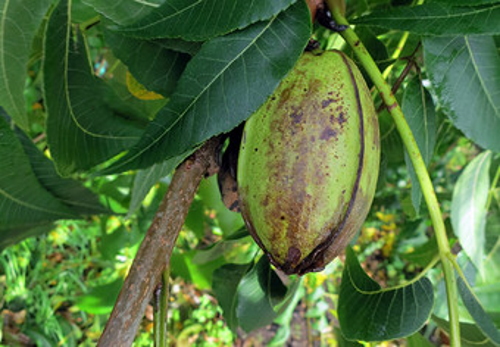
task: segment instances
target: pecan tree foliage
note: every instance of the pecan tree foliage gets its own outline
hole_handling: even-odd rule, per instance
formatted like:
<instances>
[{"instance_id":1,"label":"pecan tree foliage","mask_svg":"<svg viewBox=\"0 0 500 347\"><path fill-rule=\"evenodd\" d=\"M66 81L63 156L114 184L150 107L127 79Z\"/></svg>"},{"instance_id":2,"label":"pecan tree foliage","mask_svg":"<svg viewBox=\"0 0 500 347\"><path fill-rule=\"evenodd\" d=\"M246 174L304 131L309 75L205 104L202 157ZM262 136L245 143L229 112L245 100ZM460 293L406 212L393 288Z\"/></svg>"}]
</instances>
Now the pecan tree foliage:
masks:
<instances>
[{"instance_id":1,"label":"pecan tree foliage","mask_svg":"<svg viewBox=\"0 0 500 347\"><path fill-rule=\"evenodd\" d=\"M311 11L304 0L277 0L273 2L160 0L145 2L90 0L2 0L0 46L0 245L4 248L29 236L41 234L51 229L56 221L116 213L112 206L100 202L113 196L97 189L102 176L118 183L117 177L128 177L133 185L130 195L130 215L135 212L151 186L176 168L169 190L151 226L140 251L120 296L131 301L128 306L119 299L102 339L102 345L130 345L144 307L158 282L201 177L214 172L214 156L223 144L217 142L252 115L262 105L297 62L312 37L320 49L340 48L358 63L373 91L374 101L378 103L382 143L381 177L406 161L409 178L407 220L429 225L424 242L407 259L416 263L424 270L398 287L384 289L364 273L351 249L346 254L337 312L343 337L353 340L380 341L415 334L429 318L449 333L454 346L463 341L486 341L492 345L500 344L494 307L483 304L491 299L485 288L498 286L498 223L498 154L500 150L500 62L498 51L500 4L493 0L457 1L439 0L394 6L388 1L350 1L346 9L339 1L310 1ZM263 257L245 263L221 265L213 274L213 285L230 327L250 330L271 322L296 299L301 278L282 279ZM464 168L446 200L444 218L434 188L440 179L429 175L427 167L435 167L457 142L465 140L474 143L476 157ZM431 269L442 269L445 279L449 316L433 308L435 295L441 295L439 279L433 285L426 277ZM251 315L248 282L260 288L259 315ZM473 320L462 322L459 313L459 298ZM311 13L326 15L319 20L327 29L311 21ZM122 338L117 331L119 319L125 319ZM135 285L155 273L141 290ZM161 220L176 217L166 230ZM449 246L460 243L458 254L452 254ZM234 241L229 231L220 242ZM465 260L459 267L456 258Z\"/></svg>"}]
</instances>

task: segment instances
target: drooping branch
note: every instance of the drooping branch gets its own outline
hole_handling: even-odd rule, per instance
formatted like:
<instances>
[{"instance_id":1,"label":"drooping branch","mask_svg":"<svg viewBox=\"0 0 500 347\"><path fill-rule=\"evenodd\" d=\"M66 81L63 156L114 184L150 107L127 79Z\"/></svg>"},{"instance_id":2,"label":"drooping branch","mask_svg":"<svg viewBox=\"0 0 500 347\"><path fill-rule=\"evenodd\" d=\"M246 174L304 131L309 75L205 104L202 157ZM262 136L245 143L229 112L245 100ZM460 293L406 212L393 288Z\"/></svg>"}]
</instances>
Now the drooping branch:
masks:
<instances>
[{"instance_id":1,"label":"drooping branch","mask_svg":"<svg viewBox=\"0 0 500 347\"><path fill-rule=\"evenodd\" d=\"M170 261L171 254L177 238L199 185L203 177L216 173L218 168L215 159L215 153L219 142L219 138L213 138L180 165L175 172L168 190L140 247L103 333L97 346L104 347L122 346L121 347L131 346L145 310L156 286L160 283L163 270Z\"/></svg>"}]
</instances>

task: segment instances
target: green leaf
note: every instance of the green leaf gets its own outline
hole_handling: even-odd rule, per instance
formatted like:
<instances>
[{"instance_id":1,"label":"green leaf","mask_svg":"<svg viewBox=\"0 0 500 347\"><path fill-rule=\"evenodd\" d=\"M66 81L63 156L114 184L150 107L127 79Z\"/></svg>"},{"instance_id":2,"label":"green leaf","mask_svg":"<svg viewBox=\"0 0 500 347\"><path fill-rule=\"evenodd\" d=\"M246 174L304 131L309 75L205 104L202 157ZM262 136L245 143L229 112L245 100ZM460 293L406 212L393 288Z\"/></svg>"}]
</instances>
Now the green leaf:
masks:
<instances>
[{"instance_id":1,"label":"green leaf","mask_svg":"<svg viewBox=\"0 0 500 347\"><path fill-rule=\"evenodd\" d=\"M219 226L225 235L229 235L233 233L244 226L244 222L240 213L232 212L223 204L218 186L217 180L215 176L211 176L211 177L202 181L199 186L198 195L201 199L207 208L215 211L217 221Z\"/></svg>"},{"instance_id":2,"label":"green leaf","mask_svg":"<svg viewBox=\"0 0 500 347\"><path fill-rule=\"evenodd\" d=\"M388 54L388 49L384 44L377 36L373 28L365 26L356 26L355 31L360 40L364 45L381 71L382 71L391 63L391 59ZM368 76L361 63L360 64L358 59L351 47L347 46L343 51L354 60L361 69L361 73L362 72L369 87L371 87L371 80Z\"/></svg>"},{"instance_id":3,"label":"green leaf","mask_svg":"<svg viewBox=\"0 0 500 347\"><path fill-rule=\"evenodd\" d=\"M239 324L236 312L237 304L238 300L237 291L241 280L251 267L252 263L242 265L234 264L226 264L214 271L213 276L212 288L223 311L225 320L231 330L236 331Z\"/></svg>"},{"instance_id":4,"label":"green leaf","mask_svg":"<svg viewBox=\"0 0 500 347\"><path fill-rule=\"evenodd\" d=\"M90 289L90 291L86 294L77 298L75 303L77 307L81 310L91 314L109 314L112 310L115 302L118 296L123 284L123 279L118 279L113 282L104 285L96 286Z\"/></svg>"},{"instance_id":5,"label":"green leaf","mask_svg":"<svg viewBox=\"0 0 500 347\"><path fill-rule=\"evenodd\" d=\"M93 18L97 17L98 13L94 9L94 8L88 5L82 0L72 0L72 4L71 8L72 14L72 22L82 24L88 21L92 22Z\"/></svg>"},{"instance_id":6,"label":"green leaf","mask_svg":"<svg viewBox=\"0 0 500 347\"><path fill-rule=\"evenodd\" d=\"M350 341L346 339L342 333L341 329L337 327L334 327L334 333L337 340L338 346L339 347L363 347L364 345L356 341Z\"/></svg>"},{"instance_id":7,"label":"green leaf","mask_svg":"<svg viewBox=\"0 0 500 347\"><path fill-rule=\"evenodd\" d=\"M132 187L133 179L133 175L115 175L115 176L104 179L98 184L98 193L105 196L107 203L114 212L119 214L126 213L130 204L130 188Z\"/></svg>"},{"instance_id":8,"label":"green leaf","mask_svg":"<svg viewBox=\"0 0 500 347\"><path fill-rule=\"evenodd\" d=\"M410 347L431 347L436 346L432 343L421 334L417 332L407 338L407 346Z\"/></svg>"},{"instance_id":9,"label":"green leaf","mask_svg":"<svg viewBox=\"0 0 500 347\"><path fill-rule=\"evenodd\" d=\"M381 153L381 165L388 167L394 167L398 166L404 162L404 146L402 140L397 131L394 124L392 118L386 110L381 112L379 117L380 135L382 148ZM383 177L380 179L384 179Z\"/></svg>"},{"instance_id":10,"label":"green leaf","mask_svg":"<svg viewBox=\"0 0 500 347\"><path fill-rule=\"evenodd\" d=\"M173 254L171 260L171 271L173 276L179 276L192 283L198 288L203 289L209 289L211 285L214 271L226 263L226 262L222 256L210 262L201 264L193 262L193 259L198 251L196 250L192 250L187 252Z\"/></svg>"},{"instance_id":11,"label":"green leaf","mask_svg":"<svg viewBox=\"0 0 500 347\"><path fill-rule=\"evenodd\" d=\"M156 40L153 40L154 43L159 45L166 49L172 50L178 52L185 53L193 56L198 53L202 46L202 42L185 41L181 39L160 39Z\"/></svg>"},{"instance_id":12,"label":"green leaf","mask_svg":"<svg viewBox=\"0 0 500 347\"><path fill-rule=\"evenodd\" d=\"M118 172L134 168L143 168L165 159L178 155L199 145L210 137L230 130L250 116L264 102L295 63L309 39L310 31L310 14L304 2L300 1L268 22L259 22L241 31L208 41L188 64L169 103L160 112L147 129L139 143L122 158L104 172Z\"/></svg>"},{"instance_id":13,"label":"green leaf","mask_svg":"<svg viewBox=\"0 0 500 347\"><path fill-rule=\"evenodd\" d=\"M436 38L428 38L423 40L426 68L433 87L444 112L450 117L455 126L461 130L465 135L482 147L496 151L500 151L500 141L498 135L500 131L500 72L500 58L493 38L486 36L477 36L475 37Z\"/></svg>"},{"instance_id":14,"label":"green leaf","mask_svg":"<svg viewBox=\"0 0 500 347\"><path fill-rule=\"evenodd\" d=\"M149 168L138 171L135 177L131 194L131 199L128 214L129 216L135 212L140 206L142 202L152 187L162 178L170 174L182 160L183 156L179 157L174 157L161 163L156 164Z\"/></svg>"},{"instance_id":15,"label":"green leaf","mask_svg":"<svg viewBox=\"0 0 500 347\"><path fill-rule=\"evenodd\" d=\"M490 281L488 277L487 282L489 284L479 284L476 282L474 286L474 294L476 295L477 299L481 303L485 310L489 315L496 316L500 315L500 282L498 279ZM497 320L497 324L499 323Z\"/></svg>"},{"instance_id":16,"label":"green leaf","mask_svg":"<svg viewBox=\"0 0 500 347\"><path fill-rule=\"evenodd\" d=\"M273 307L286 297L286 288L273 270L271 269L270 264L266 256L262 256L257 263L242 279L238 287L238 298L237 315L241 328L247 332L251 331L269 324L277 317L277 313Z\"/></svg>"},{"instance_id":17,"label":"green leaf","mask_svg":"<svg viewBox=\"0 0 500 347\"><path fill-rule=\"evenodd\" d=\"M109 229L105 227L106 223L102 222L104 226L103 229L107 229L109 230L104 230L100 238L99 239L98 248L104 260L114 261L121 250L125 247L134 244L133 239L134 234L131 230L127 230L125 226L121 225L116 228L110 232Z\"/></svg>"},{"instance_id":18,"label":"green leaf","mask_svg":"<svg viewBox=\"0 0 500 347\"><path fill-rule=\"evenodd\" d=\"M498 344L493 343L480 329L477 324L461 322L459 323L462 346L465 347L498 347ZM431 317L437 324L440 327L444 330L449 333L449 322L443 319L436 316Z\"/></svg>"},{"instance_id":19,"label":"green leaf","mask_svg":"<svg viewBox=\"0 0 500 347\"><path fill-rule=\"evenodd\" d=\"M129 24L147 15L158 8L165 0L132 1L128 0L117 0L113 1L105 0L83 0L83 2L93 7L98 12L118 24L123 25Z\"/></svg>"},{"instance_id":20,"label":"green leaf","mask_svg":"<svg viewBox=\"0 0 500 347\"><path fill-rule=\"evenodd\" d=\"M139 117L126 105L122 103L118 97L103 81L93 76L82 35L72 36L70 10L66 1L61 1L52 14L47 27L45 47L45 57L43 65L45 102L48 114L47 129L48 143L59 173L67 175L80 170L86 170L108 159L136 142L141 132Z\"/></svg>"},{"instance_id":21,"label":"green leaf","mask_svg":"<svg viewBox=\"0 0 500 347\"><path fill-rule=\"evenodd\" d=\"M55 197L67 206L75 213L79 215L90 215L95 214L110 213L110 211L102 206L97 195L85 187L79 182L73 179L61 178L57 173L53 164L33 143L24 133L17 129L16 134L19 139L30 162L33 172L42 186Z\"/></svg>"},{"instance_id":22,"label":"green leaf","mask_svg":"<svg viewBox=\"0 0 500 347\"><path fill-rule=\"evenodd\" d=\"M45 15L53 0L0 0L0 104L14 121L19 126L24 129L28 129L28 120L26 109L24 94L24 90L27 73L27 66L30 56L32 48L32 42Z\"/></svg>"},{"instance_id":23,"label":"green leaf","mask_svg":"<svg viewBox=\"0 0 500 347\"><path fill-rule=\"evenodd\" d=\"M289 289L287 296L288 296L288 300L284 300L284 304L281 310L278 310L279 316L275 319L274 323L280 326L278 330L272 339L268 344L268 346L285 346L287 341L288 341L294 327L292 323L294 317L296 317L296 309L299 302L306 294L306 289L303 283L303 277L299 277L294 279L293 287Z\"/></svg>"},{"instance_id":24,"label":"green leaf","mask_svg":"<svg viewBox=\"0 0 500 347\"><path fill-rule=\"evenodd\" d=\"M413 262L422 267L426 267L436 256L438 253L438 249L436 237L434 236L425 243L417 247L410 253L405 253L401 256L406 260Z\"/></svg>"},{"instance_id":25,"label":"green leaf","mask_svg":"<svg viewBox=\"0 0 500 347\"><path fill-rule=\"evenodd\" d=\"M269 19L290 6L295 0L279 0L255 2L243 0L198 0L194 1L176 0L166 0L163 5L140 20L128 26L115 28L115 30L127 35L151 39L156 38L180 38L190 41L203 41L211 38L229 33L235 30L244 28L256 22Z\"/></svg>"},{"instance_id":26,"label":"green leaf","mask_svg":"<svg viewBox=\"0 0 500 347\"><path fill-rule=\"evenodd\" d=\"M451 220L455 235L457 236L463 249L476 268L481 272L484 258L485 243L486 203L488 196L489 184L489 169L492 155L490 151L485 151L470 162L460 176L454 188L451 207Z\"/></svg>"},{"instance_id":27,"label":"green leaf","mask_svg":"<svg viewBox=\"0 0 500 347\"><path fill-rule=\"evenodd\" d=\"M433 155L436 141L436 119L435 108L431 96L423 86L417 77L410 81L405 89L402 102L402 108L406 119L411 129L416 141L425 164L428 165ZM422 198L422 192L412 163L406 151L405 152L405 159L409 172L410 177L412 184L412 202L417 215L419 214L420 206Z\"/></svg>"},{"instance_id":28,"label":"green leaf","mask_svg":"<svg viewBox=\"0 0 500 347\"><path fill-rule=\"evenodd\" d=\"M500 243L500 214L498 210L488 211L486 223L486 252L487 252L485 261L483 265L484 271L487 275L482 282L487 283L500 282L500 253L498 250ZM497 308L500 312L500 302Z\"/></svg>"},{"instance_id":29,"label":"green leaf","mask_svg":"<svg viewBox=\"0 0 500 347\"><path fill-rule=\"evenodd\" d=\"M471 292L465 283L459 276L457 279L457 284L459 292L465 306L472 317L477 324L482 333L490 340L497 345L500 345L500 332L494 324L491 319L485 311L480 302L476 299L475 295Z\"/></svg>"},{"instance_id":30,"label":"green leaf","mask_svg":"<svg viewBox=\"0 0 500 347\"><path fill-rule=\"evenodd\" d=\"M58 219L78 217L74 212L55 197L42 186L35 175L28 158L21 144L3 116L0 116L0 157L2 161L0 169L0 249L23 238L33 234L33 228L42 227Z\"/></svg>"},{"instance_id":31,"label":"green leaf","mask_svg":"<svg viewBox=\"0 0 500 347\"><path fill-rule=\"evenodd\" d=\"M129 68L113 55L106 59L111 67L113 65L112 79L106 80L106 84L109 85L119 98L118 104L125 105L130 109L134 110L134 113L141 114L149 120L153 119L160 109L164 107L168 100L164 98L155 100L147 100L141 99L132 94L134 86L131 84Z\"/></svg>"},{"instance_id":32,"label":"green leaf","mask_svg":"<svg viewBox=\"0 0 500 347\"><path fill-rule=\"evenodd\" d=\"M340 326L345 337L350 340L377 341L388 340L410 335L418 331L424 324L430 315L433 304L433 288L431 283L427 278L423 278L411 284L393 289L383 289L363 271L352 249L348 248L346 252L347 256L338 301L338 311Z\"/></svg>"},{"instance_id":33,"label":"green leaf","mask_svg":"<svg viewBox=\"0 0 500 347\"><path fill-rule=\"evenodd\" d=\"M162 94L164 96L170 95L174 89L190 57L189 55L164 48L160 41L150 41L131 38L106 30L105 35L106 42L109 44L114 54L127 66L134 77L149 90Z\"/></svg>"},{"instance_id":34,"label":"green leaf","mask_svg":"<svg viewBox=\"0 0 500 347\"><path fill-rule=\"evenodd\" d=\"M216 242L203 250L199 250L193 259L193 262L200 264L212 261L224 255L226 259L230 258L232 263L241 263L248 262L249 259L253 259L253 251L243 251L244 245L254 241L246 231L240 235L234 235L238 237L225 239ZM234 260L232 254L237 253L239 259ZM246 253L250 253L245 256ZM244 259L241 261L237 260Z\"/></svg>"},{"instance_id":35,"label":"green leaf","mask_svg":"<svg viewBox=\"0 0 500 347\"><path fill-rule=\"evenodd\" d=\"M206 236L207 228L207 220L208 218L205 213L205 206L200 199L195 199L192 203L189 210L188 214L184 222L184 226L193 232L196 237L201 240ZM202 250L198 250L197 253L193 259L193 263L202 264L220 257L223 256L223 253L213 253L214 257L209 260L208 257L203 260L207 261L199 261L197 257L200 253L204 255L206 250L205 248Z\"/></svg>"},{"instance_id":36,"label":"green leaf","mask_svg":"<svg viewBox=\"0 0 500 347\"><path fill-rule=\"evenodd\" d=\"M371 25L391 29L403 30L422 35L437 36L465 35L484 34L500 34L500 4L492 4L488 6L465 6L461 7L438 3L429 3L418 6L410 7L395 7L388 9L386 8L374 11L368 15L352 20L353 24Z\"/></svg>"}]
</instances>

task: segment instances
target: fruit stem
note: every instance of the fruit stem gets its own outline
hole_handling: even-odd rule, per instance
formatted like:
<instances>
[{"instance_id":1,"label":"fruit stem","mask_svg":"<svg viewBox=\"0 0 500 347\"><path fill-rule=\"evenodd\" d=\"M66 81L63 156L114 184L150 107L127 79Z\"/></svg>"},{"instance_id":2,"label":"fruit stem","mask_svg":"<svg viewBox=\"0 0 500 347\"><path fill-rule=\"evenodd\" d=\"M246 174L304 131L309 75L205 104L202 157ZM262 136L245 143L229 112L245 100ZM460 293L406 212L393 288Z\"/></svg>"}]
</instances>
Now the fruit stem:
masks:
<instances>
[{"instance_id":1,"label":"fruit stem","mask_svg":"<svg viewBox=\"0 0 500 347\"><path fill-rule=\"evenodd\" d=\"M389 85L385 80L373 59L352 28L348 27L345 31L340 32L343 38L350 46L378 90L392 117L412 162L427 205L436 236L445 280L450 327L450 346L460 347L460 335L458 301L458 296L453 265L454 257L451 252L441 211L430 177L413 134L395 97ZM348 22L334 5L334 1L326 0L336 24L349 26Z\"/></svg>"}]
</instances>

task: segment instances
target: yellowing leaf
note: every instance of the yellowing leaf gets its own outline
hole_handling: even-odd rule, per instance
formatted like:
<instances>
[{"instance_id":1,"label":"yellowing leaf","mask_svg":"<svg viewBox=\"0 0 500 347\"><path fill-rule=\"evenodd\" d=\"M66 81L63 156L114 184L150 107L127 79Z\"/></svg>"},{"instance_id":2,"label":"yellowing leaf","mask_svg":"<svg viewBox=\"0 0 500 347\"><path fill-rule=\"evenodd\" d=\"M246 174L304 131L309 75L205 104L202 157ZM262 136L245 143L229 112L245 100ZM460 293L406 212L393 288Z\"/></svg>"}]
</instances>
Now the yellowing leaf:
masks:
<instances>
[{"instance_id":1,"label":"yellowing leaf","mask_svg":"<svg viewBox=\"0 0 500 347\"><path fill-rule=\"evenodd\" d=\"M163 99L163 96L154 92L148 90L140 83L127 71L126 78L127 87L130 93L136 97L137 98L143 100L156 100Z\"/></svg>"}]
</instances>

